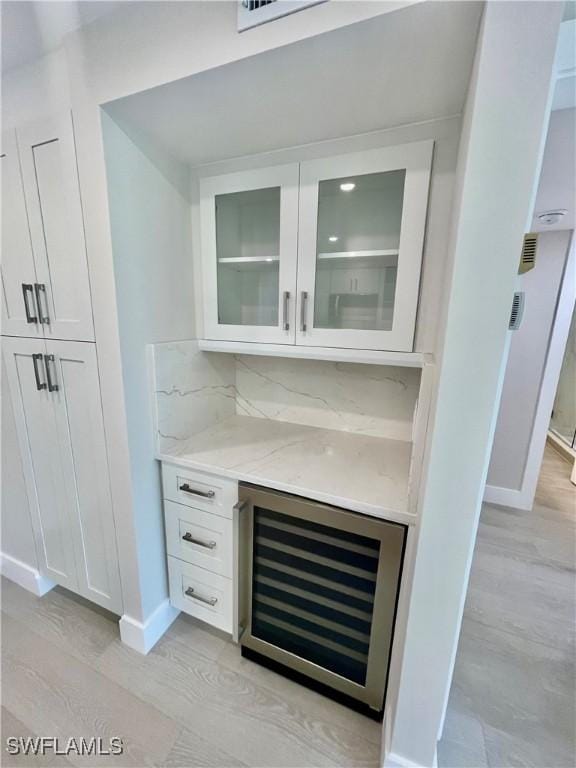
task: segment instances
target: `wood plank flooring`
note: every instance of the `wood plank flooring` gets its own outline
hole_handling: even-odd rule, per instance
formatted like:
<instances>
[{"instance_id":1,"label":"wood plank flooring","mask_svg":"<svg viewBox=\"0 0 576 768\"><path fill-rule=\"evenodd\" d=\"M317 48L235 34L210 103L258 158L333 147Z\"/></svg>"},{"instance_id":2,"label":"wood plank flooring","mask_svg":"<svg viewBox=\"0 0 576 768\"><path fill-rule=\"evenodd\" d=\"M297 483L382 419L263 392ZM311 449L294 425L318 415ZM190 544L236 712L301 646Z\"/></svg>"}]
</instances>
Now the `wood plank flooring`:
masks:
<instances>
[{"instance_id":1,"label":"wood plank flooring","mask_svg":"<svg viewBox=\"0 0 576 768\"><path fill-rule=\"evenodd\" d=\"M576 489L569 481L571 466L552 449L547 447L533 510L529 513L488 505L483 508L475 551L462 631L443 738L438 747L438 763L443 768L502 768L512 766L535 768L561 768L576 764L575 657L576 584L575 578Z\"/></svg>"},{"instance_id":2,"label":"wood plank flooring","mask_svg":"<svg viewBox=\"0 0 576 768\"><path fill-rule=\"evenodd\" d=\"M97 765L116 766L299 767L347 766L376 768L380 755L380 725L240 657L238 650L222 636L181 615L149 655L145 658L120 644L115 617L57 588L40 600L10 582L2 580L2 740L8 736L123 737L126 752L120 757L12 757L3 752L3 766L48 766ZM444 738L439 746L439 764L445 768L523 766L558 768L573 764L574 746L574 488L568 483L569 467L555 453L547 451L534 512L528 514L487 506L483 510Z\"/></svg>"}]
</instances>

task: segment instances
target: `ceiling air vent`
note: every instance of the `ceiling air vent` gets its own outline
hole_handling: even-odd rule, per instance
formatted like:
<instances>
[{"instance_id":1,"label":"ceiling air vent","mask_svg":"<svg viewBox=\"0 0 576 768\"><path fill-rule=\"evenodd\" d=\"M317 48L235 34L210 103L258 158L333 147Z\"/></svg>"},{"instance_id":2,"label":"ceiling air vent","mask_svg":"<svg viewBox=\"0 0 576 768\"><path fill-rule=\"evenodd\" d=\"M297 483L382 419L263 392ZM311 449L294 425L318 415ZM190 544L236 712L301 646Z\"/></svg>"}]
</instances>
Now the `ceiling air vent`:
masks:
<instances>
[{"instance_id":1,"label":"ceiling air vent","mask_svg":"<svg viewBox=\"0 0 576 768\"><path fill-rule=\"evenodd\" d=\"M521 324L523 313L524 312L525 296L524 292L516 292L513 298L512 307L509 324L509 330L518 330Z\"/></svg>"},{"instance_id":2,"label":"ceiling air vent","mask_svg":"<svg viewBox=\"0 0 576 768\"><path fill-rule=\"evenodd\" d=\"M238 0L238 31L243 31L252 27L257 26L287 15L304 9L310 6L318 4L328 0Z\"/></svg>"},{"instance_id":3,"label":"ceiling air vent","mask_svg":"<svg viewBox=\"0 0 576 768\"><path fill-rule=\"evenodd\" d=\"M524 238L518 273L523 274L534 268L536 260L537 247L538 237L538 233L529 233L524 235Z\"/></svg>"}]
</instances>

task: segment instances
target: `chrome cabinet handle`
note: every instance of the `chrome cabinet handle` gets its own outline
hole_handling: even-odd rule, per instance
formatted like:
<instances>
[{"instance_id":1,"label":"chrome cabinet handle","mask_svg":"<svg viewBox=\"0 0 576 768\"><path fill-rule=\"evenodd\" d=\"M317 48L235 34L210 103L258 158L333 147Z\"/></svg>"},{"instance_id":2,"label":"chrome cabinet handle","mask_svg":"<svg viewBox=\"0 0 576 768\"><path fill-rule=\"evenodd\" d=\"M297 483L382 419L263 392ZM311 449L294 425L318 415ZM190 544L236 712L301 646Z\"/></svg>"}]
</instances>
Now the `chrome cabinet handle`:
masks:
<instances>
[{"instance_id":1,"label":"chrome cabinet handle","mask_svg":"<svg viewBox=\"0 0 576 768\"><path fill-rule=\"evenodd\" d=\"M190 532L186 532L182 537L184 541L198 545L211 550L215 549L217 545L217 542L213 540L208 541L204 541L199 539L194 538Z\"/></svg>"},{"instance_id":2,"label":"chrome cabinet handle","mask_svg":"<svg viewBox=\"0 0 576 768\"><path fill-rule=\"evenodd\" d=\"M37 354L33 354L32 357L35 378L37 390L43 390L47 388L47 384L41 381L38 366L38 361L42 362L43 355L39 353Z\"/></svg>"},{"instance_id":3,"label":"chrome cabinet handle","mask_svg":"<svg viewBox=\"0 0 576 768\"><path fill-rule=\"evenodd\" d=\"M33 294L33 284L26 284L22 283L22 291L25 311L26 319L27 323L38 323L38 317L31 314L29 305L28 300L28 293Z\"/></svg>"},{"instance_id":4,"label":"chrome cabinet handle","mask_svg":"<svg viewBox=\"0 0 576 768\"><path fill-rule=\"evenodd\" d=\"M305 333L307 329L306 317L307 311L308 291L301 291L301 326L300 330Z\"/></svg>"},{"instance_id":5,"label":"chrome cabinet handle","mask_svg":"<svg viewBox=\"0 0 576 768\"><path fill-rule=\"evenodd\" d=\"M55 356L52 354L48 355L44 355L44 359L47 379L48 387L48 391L50 392L59 391L59 386L54 382L50 373L50 363L55 364Z\"/></svg>"},{"instance_id":6,"label":"chrome cabinet handle","mask_svg":"<svg viewBox=\"0 0 576 768\"><path fill-rule=\"evenodd\" d=\"M40 318L39 321L42 324L50 324L50 319L47 312L43 312L42 305L41 296L44 296L44 302L47 306L46 299L46 289L45 284L34 283L34 289L36 297L36 301Z\"/></svg>"},{"instance_id":7,"label":"chrome cabinet handle","mask_svg":"<svg viewBox=\"0 0 576 768\"><path fill-rule=\"evenodd\" d=\"M213 606L218 602L218 598L214 597L205 597L195 593L195 590L191 587L189 587L184 591L187 596L206 604Z\"/></svg>"},{"instance_id":8,"label":"chrome cabinet handle","mask_svg":"<svg viewBox=\"0 0 576 768\"><path fill-rule=\"evenodd\" d=\"M203 491L198 489L191 488L187 482L179 486L179 490L183 491L183 492L198 496L205 498L212 498L215 496L215 492L211 490L207 491Z\"/></svg>"},{"instance_id":9,"label":"chrome cabinet handle","mask_svg":"<svg viewBox=\"0 0 576 768\"><path fill-rule=\"evenodd\" d=\"M288 311L290 295L290 291L285 291L283 294L283 330L288 331L290 327L288 316Z\"/></svg>"}]
</instances>

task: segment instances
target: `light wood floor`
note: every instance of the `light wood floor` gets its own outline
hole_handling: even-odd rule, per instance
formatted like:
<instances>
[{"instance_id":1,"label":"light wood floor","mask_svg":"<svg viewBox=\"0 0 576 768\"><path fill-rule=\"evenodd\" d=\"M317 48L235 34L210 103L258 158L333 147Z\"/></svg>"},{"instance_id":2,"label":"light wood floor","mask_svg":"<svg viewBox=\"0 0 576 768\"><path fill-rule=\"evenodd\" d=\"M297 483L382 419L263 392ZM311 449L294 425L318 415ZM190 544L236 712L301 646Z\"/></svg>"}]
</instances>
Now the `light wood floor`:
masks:
<instances>
[{"instance_id":1,"label":"light wood floor","mask_svg":"<svg viewBox=\"0 0 576 768\"><path fill-rule=\"evenodd\" d=\"M377 766L380 760L380 725L239 657L236 647L182 615L146 658L120 644L115 618L57 588L40 600L4 579L2 597L2 736L123 737L126 752L119 758L12 758L4 754L1 764L25 766L85 765L128 766L287 766ZM483 510L445 734L439 749L439 765L460 768L467 766L565 766L573 764L574 684L574 489L568 482L569 466L549 450L546 455L535 510L528 515L488 506Z\"/></svg>"},{"instance_id":2,"label":"light wood floor","mask_svg":"<svg viewBox=\"0 0 576 768\"><path fill-rule=\"evenodd\" d=\"M473 563L470 583L443 739L439 745L438 762L444 768L524 766L534 768L557 768L576 765L575 721L575 573L576 489L569 481L571 465L547 446L533 511L529 514L487 504L483 508Z\"/></svg>"}]
</instances>

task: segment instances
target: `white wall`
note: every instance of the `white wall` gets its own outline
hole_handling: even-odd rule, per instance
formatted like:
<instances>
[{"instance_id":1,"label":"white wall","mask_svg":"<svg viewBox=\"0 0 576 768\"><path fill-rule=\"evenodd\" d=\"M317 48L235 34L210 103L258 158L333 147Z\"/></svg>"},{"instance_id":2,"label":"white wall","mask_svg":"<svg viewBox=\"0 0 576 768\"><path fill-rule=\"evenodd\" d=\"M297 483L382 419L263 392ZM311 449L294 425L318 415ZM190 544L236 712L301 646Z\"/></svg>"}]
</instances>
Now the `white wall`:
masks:
<instances>
[{"instance_id":1,"label":"white wall","mask_svg":"<svg viewBox=\"0 0 576 768\"><path fill-rule=\"evenodd\" d=\"M567 230L576 228L576 188L575 179L576 157L576 108L570 108L552 112L550 120L541 174L536 201L532 226L533 231ZM555 225L544 225L538 221L538 214L548 210L565 209L567 214Z\"/></svg>"},{"instance_id":2,"label":"white wall","mask_svg":"<svg viewBox=\"0 0 576 768\"><path fill-rule=\"evenodd\" d=\"M458 168L451 249L453 267L448 299L444 339L423 483L420 492L417 554L403 647L400 680L392 680L389 706L397 706L385 719L385 765L433 766L451 680L495 421L507 350L510 304L516 280L518 249L531 217L551 97L551 79L562 3L532 2L493 2L487 4L465 115Z\"/></svg>"},{"instance_id":3,"label":"white wall","mask_svg":"<svg viewBox=\"0 0 576 768\"><path fill-rule=\"evenodd\" d=\"M551 344L553 330L562 335L567 334L566 317L572 311L558 305L570 240L570 230L574 225L576 213L576 187L574 183L574 170L576 166L576 108L551 112L531 229L540 232L536 269L518 278L518 290L526 291L526 310L522 327L512 335L510 351L485 494L486 501L528 510L532 507L541 460L541 453L551 409L551 392L557 387L551 371L559 369L561 351ZM546 226L537 220L538 213L558 208L567 210L566 214L556 225Z\"/></svg>"},{"instance_id":4,"label":"white wall","mask_svg":"<svg viewBox=\"0 0 576 768\"><path fill-rule=\"evenodd\" d=\"M173 173L166 173L166 165L156 166L104 112L102 118L107 171L111 229L114 257L125 405L129 440L134 529L140 566L139 573L143 616L149 615L167 595L166 565L159 468L155 455L155 444L146 355L146 344L188 338L194 333L193 284L188 200L179 189L187 189L186 168L178 184L173 184Z\"/></svg>"},{"instance_id":5,"label":"white wall","mask_svg":"<svg viewBox=\"0 0 576 768\"><path fill-rule=\"evenodd\" d=\"M489 501L514 506L521 503L521 493L544 371L547 360L549 344L555 319L557 303L559 295L572 232L554 231L539 234L536 267L519 278L517 288L525 293L525 309L521 327L512 336L489 469L485 497Z\"/></svg>"}]
</instances>

